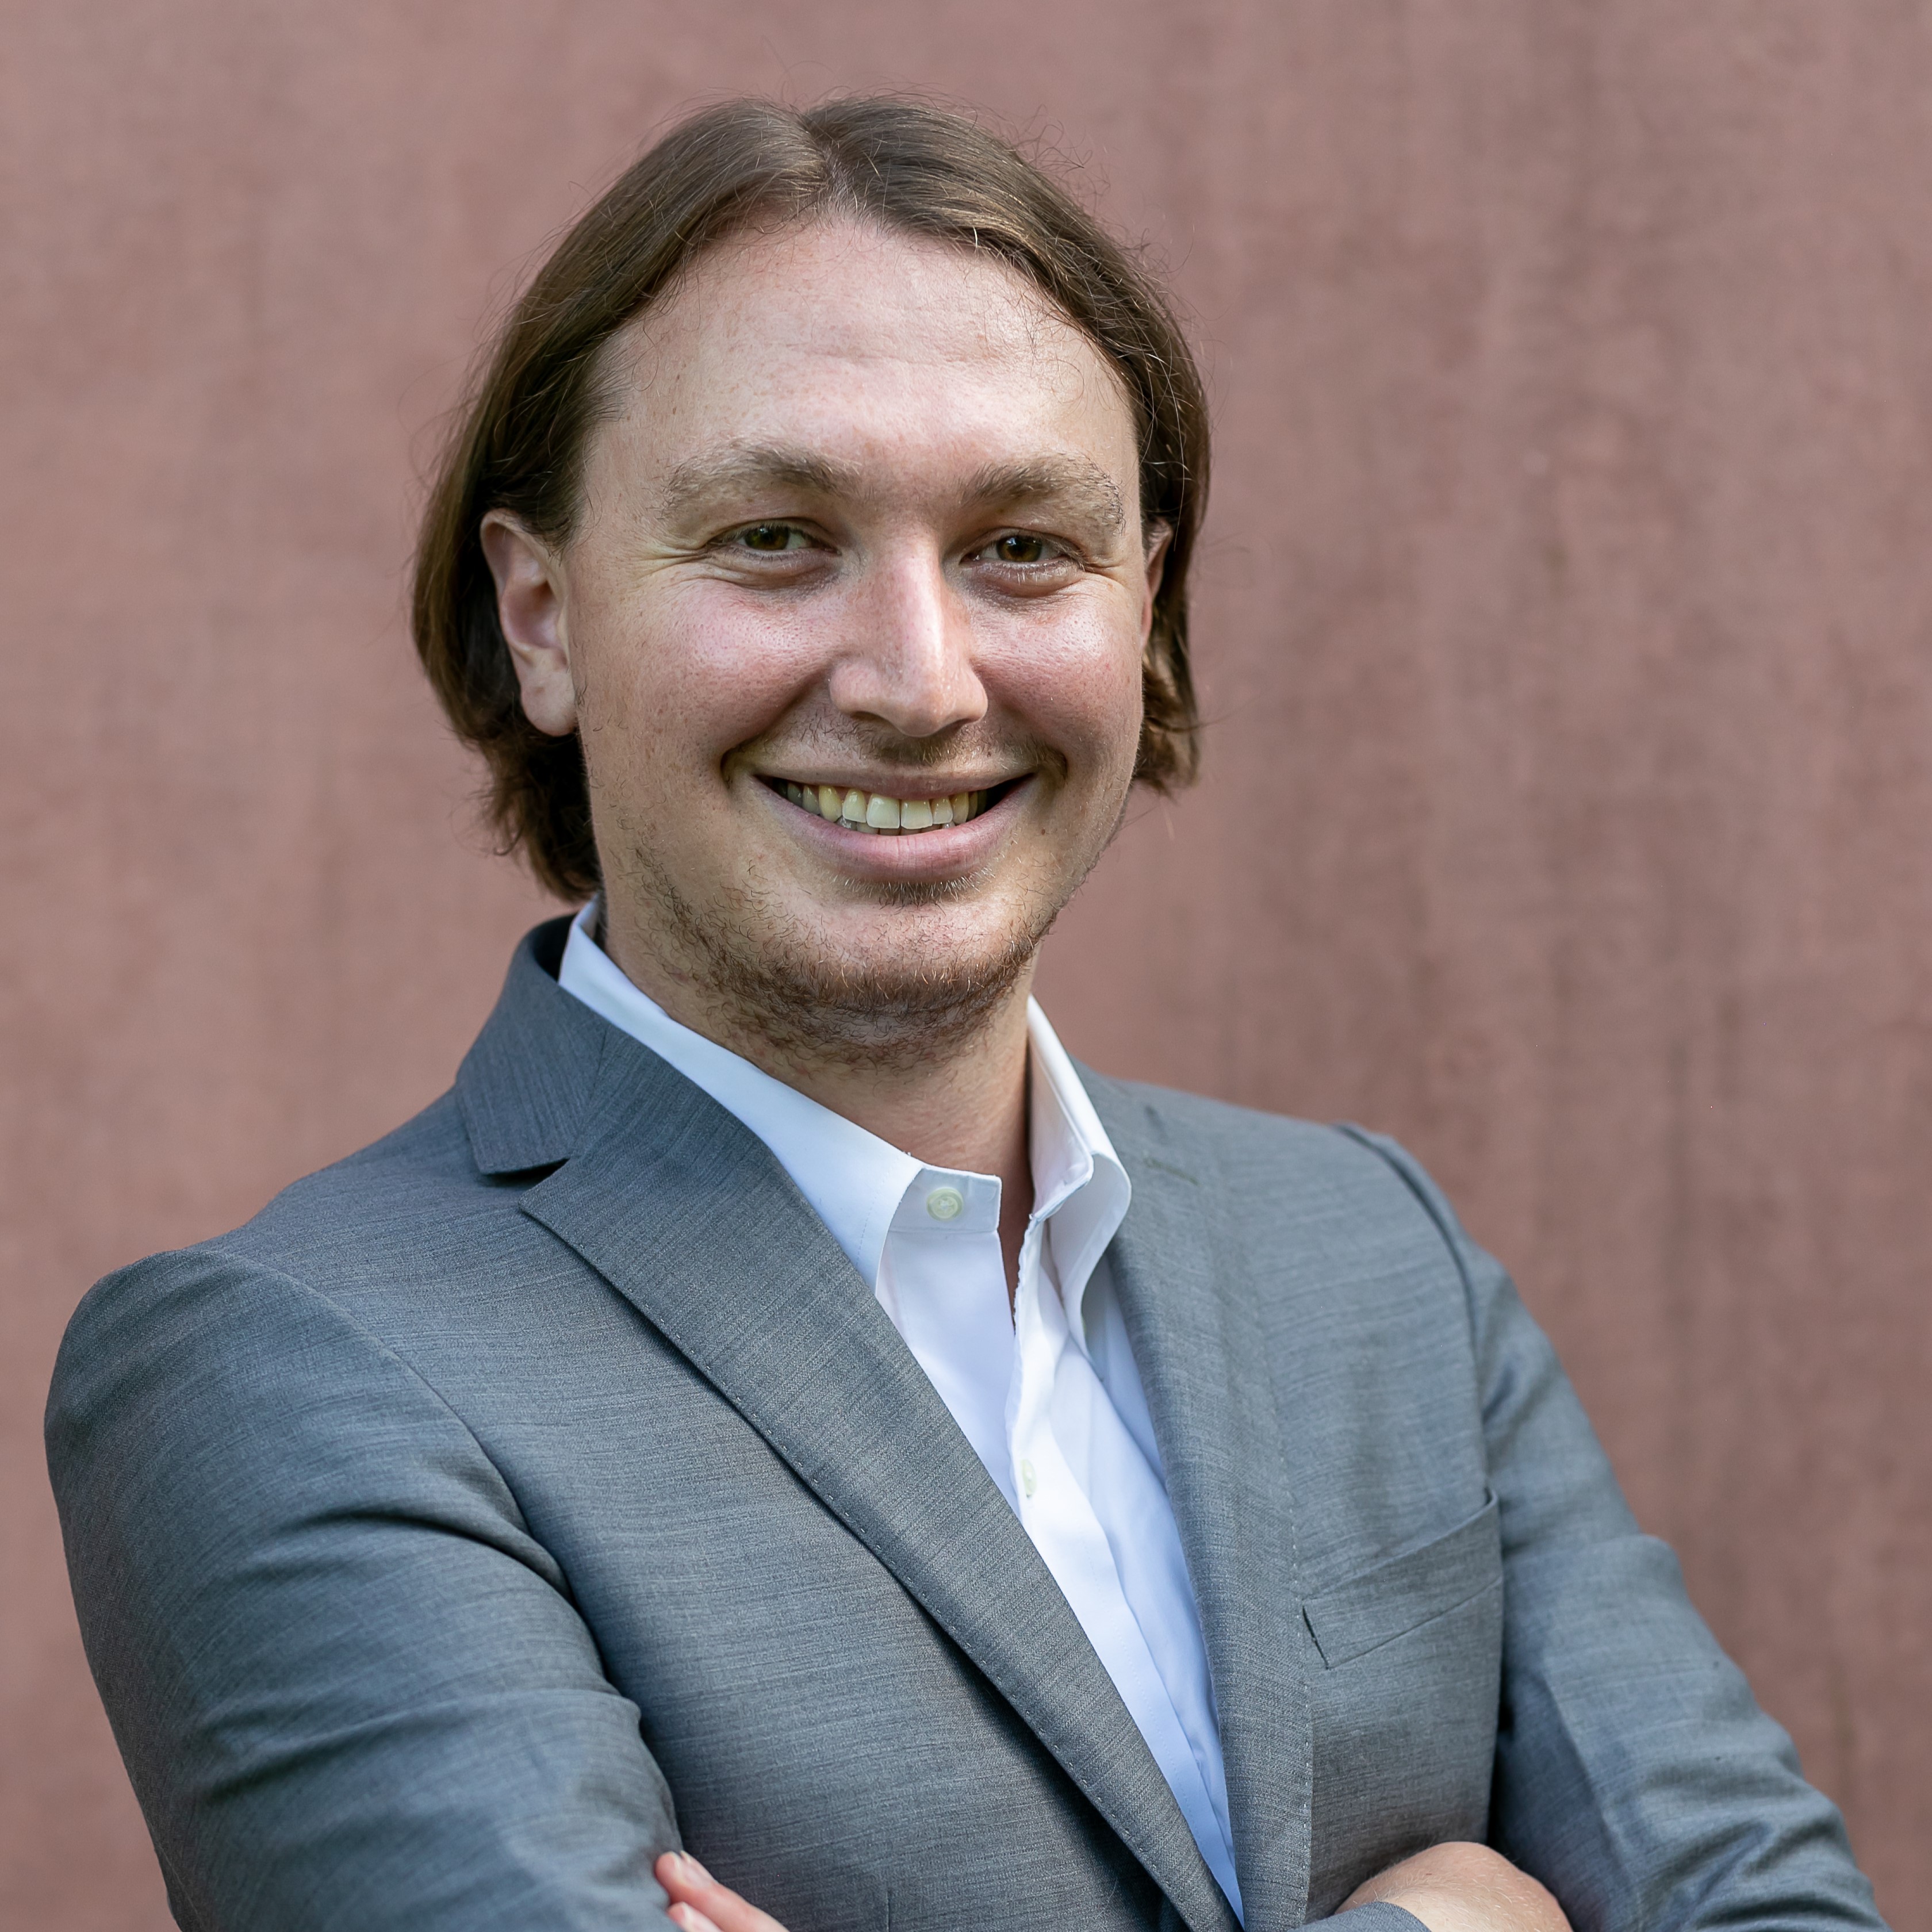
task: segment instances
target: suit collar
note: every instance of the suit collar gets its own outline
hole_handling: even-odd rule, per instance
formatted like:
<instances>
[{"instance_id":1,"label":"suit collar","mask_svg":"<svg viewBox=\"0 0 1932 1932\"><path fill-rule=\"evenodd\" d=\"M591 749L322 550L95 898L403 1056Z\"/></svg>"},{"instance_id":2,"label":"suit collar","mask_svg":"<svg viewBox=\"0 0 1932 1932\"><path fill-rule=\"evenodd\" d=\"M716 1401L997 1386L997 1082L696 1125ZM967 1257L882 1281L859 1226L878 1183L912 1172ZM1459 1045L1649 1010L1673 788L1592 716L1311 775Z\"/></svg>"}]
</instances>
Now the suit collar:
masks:
<instances>
[{"instance_id":1,"label":"suit collar","mask_svg":"<svg viewBox=\"0 0 1932 1932\"><path fill-rule=\"evenodd\" d=\"M594 901L572 920L555 976L563 989L676 1069L742 1122L769 1148L866 1282L878 1282L883 1250L909 1187L924 1174L926 1186L961 1178L956 1172L931 1168L723 1046L680 1023L628 979L596 939L597 906ZM1030 1106L1034 1214L1042 1219L1073 1333L1081 1334L1081 1304L1088 1278L1118 1226L1131 1191L1128 1180L1071 1061L1038 1004L1029 1001Z\"/></svg>"},{"instance_id":2,"label":"suit collar","mask_svg":"<svg viewBox=\"0 0 1932 1932\"><path fill-rule=\"evenodd\" d=\"M525 935L514 952L496 1007L459 1068L454 1088L477 1166L485 1175L504 1174L555 1165L568 1157L575 1144L612 1029L560 988L555 976L572 921L567 916L544 922Z\"/></svg>"},{"instance_id":3,"label":"suit collar","mask_svg":"<svg viewBox=\"0 0 1932 1932\"><path fill-rule=\"evenodd\" d=\"M567 920L538 928L518 950L500 1004L458 1076L458 1094L480 1167L494 1174L557 1166L522 1197L523 1210L570 1245L688 1359L906 1588L1000 1693L1160 1886L1192 1932L1236 1932L1236 1923L1150 1754L1044 1563L871 1292L764 1144L730 1114L660 1058L561 992L546 963L560 955Z\"/></svg>"},{"instance_id":4,"label":"suit collar","mask_svg":"<svg viewBox=\"0 0 1932 1932\"><path fill-rule=\"evenodd\" d=\"M1276 1932L1303 1922L1309 1878L1312 1734L1294 1558L1294 1508L1276 1392L1250 1303L1252 1270L1216 1238L1234 1222L1214 1165L1148 1090L1125 1087L1082 1070L1090 1094L1136 1184L1132 1204L1110 1253L1114 1282L1162 1458L1167 1486L1195 1589L1215 1694L1247 1932Z\"/></svg>"}]
</instances>

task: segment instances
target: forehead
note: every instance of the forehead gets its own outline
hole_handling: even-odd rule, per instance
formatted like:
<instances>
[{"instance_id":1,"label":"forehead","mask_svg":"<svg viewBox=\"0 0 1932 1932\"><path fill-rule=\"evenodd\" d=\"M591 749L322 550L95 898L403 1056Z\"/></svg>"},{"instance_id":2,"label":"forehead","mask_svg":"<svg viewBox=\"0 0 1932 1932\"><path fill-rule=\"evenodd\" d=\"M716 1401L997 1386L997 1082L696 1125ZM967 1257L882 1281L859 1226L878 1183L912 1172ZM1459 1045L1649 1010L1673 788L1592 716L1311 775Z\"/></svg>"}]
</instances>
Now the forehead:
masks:
<instances>
[{"instance_id":1,"label":"forehead","mask_svg":"<svg viewBox=\"0 0 1932 1932\"><path fill-rule=\"evenodd\" d=\"M1065 455L1096 464L1126 482L1138 462L1137 437L1124 384L1102 353L1026 279L994 256L838 218L728 240L698 259L676 288L612 346L621 406L592 453L592 470L614 463L639 482L734 446L777 445L818 452L844 470L910 476Z\"/></svg>"}]
</instances>

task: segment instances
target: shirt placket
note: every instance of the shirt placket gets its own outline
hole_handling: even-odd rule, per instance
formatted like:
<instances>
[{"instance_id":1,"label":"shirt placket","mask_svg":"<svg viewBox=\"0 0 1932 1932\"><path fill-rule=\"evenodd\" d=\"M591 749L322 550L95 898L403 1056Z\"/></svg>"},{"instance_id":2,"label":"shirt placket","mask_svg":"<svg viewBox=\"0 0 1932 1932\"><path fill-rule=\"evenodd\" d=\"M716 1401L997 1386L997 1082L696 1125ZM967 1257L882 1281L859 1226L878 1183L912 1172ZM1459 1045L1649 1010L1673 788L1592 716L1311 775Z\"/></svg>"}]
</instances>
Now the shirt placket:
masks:
<instances>
[{"instance_id":1,"label":"shirt placket","mask_svg":"<svg viewBox=\"0 0 1932 1932\"><path fill-rule=\"evenodd\" d=\"M901 1202L884 1245L876 1293L1001 1491L1016 1502L1007 1422L1012 1384L1012 1333L1008 1316L998 1235L998 1183L987 1178L927 1168L917 1174Z\"/></svg>"},{"instance_id":2,"label":"shirt placket","mask_svg":"<svg viewBox=\"0 0 1932 1932\"><path fill-rule=\"evenodd\" d=\"M1239 1916L1240 1906L1222 1810L1201 1769L1197 1753L1126 1594L1104 1529L1063 1450L1054 1425L1056 1391L1063 1354L1075 1345L1056 1286L1045 1276L1042 1223L1035 1221L1024 1244L1015 1307L1015 1363L1010 1410L1013 1460L1022 1522L1100 1655L1132 1667L1114 1672L1117 1689L1170 1781L1189 1826Z\"/></svg>"}]
</instances>

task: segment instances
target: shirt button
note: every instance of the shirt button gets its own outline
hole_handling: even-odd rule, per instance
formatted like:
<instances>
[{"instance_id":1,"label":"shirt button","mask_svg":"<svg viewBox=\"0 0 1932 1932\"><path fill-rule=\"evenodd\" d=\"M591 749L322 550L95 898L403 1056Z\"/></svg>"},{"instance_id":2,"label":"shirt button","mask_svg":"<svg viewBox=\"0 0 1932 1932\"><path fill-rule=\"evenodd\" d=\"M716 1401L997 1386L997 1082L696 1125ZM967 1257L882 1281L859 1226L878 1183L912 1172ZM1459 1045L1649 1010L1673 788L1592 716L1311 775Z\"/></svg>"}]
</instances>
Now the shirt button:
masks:
<instances>
[{"instance_id":1,"label":"shirt button","mask_svg":"<svg viewBox=\"0 0 1932 1932\"><path fill-rule=\"evenodd\" d=\"M1029 1460L1022 1458L1019 1465L1019 1471L1024 1494L1029 1498L1034 1497L1036 1488L1036 1476L1034 1466Z\"/></svg>"},{"instance_id":2,"label":"shirt button","mask_svg":"<svg viewBox=\"0 0 1932 1932\"><path fill-rule=\"evenodd\" d=\"M933 1218L941 1222L949 1222L958 1216L964 1205L964 1197L959 1191L950 1186L940 1186L932 1190L925 1198L927 1211Z\"/></svg>"}]
</instances>

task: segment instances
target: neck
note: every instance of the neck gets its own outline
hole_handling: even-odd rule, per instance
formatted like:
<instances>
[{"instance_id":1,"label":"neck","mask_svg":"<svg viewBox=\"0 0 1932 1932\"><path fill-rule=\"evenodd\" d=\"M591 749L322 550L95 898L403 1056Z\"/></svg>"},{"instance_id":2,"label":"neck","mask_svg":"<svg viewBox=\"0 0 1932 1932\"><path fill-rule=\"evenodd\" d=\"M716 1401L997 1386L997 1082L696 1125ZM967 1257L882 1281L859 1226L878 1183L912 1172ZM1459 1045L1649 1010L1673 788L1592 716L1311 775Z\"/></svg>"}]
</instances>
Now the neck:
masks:
<instances>
[{"instance_id":1,"label":"neck","mask_svg":"<svg viewBox=\"0 0 1932 1932\"><path fill-rule=\"evenodd\" d=\"M722 1041L774 1076L928 1165L997 1175L1010 1191L1026 1164L1028 1050L1024 988L1020 988L966 1039L924 1066L895 1060L872 1068L844 1057L814 1059L778 1051L763 1038L741 1036Z\"/></svg>"},{"instance_id":2,"label":"neck","mask_svg":"<svg viewBox=\"0 0 1932 1932\"><path fill-rule=\"evenodd\" d=\"M928 1166L990 1174L1001 1181L1001 1232L1010 1292L1034 1198L1028 1142L1028 1040L1026 1011L1036 963L1030 956L992 992L956 1013L926 1012L854 1037L832 1036L786 1022L770 999L745 999L705 972L680 969L656 947L640 944L631 921L604 919L599 942L628 979L679 1023L737 1054L765 1072Z\"/></svg>"}]
</instances>

